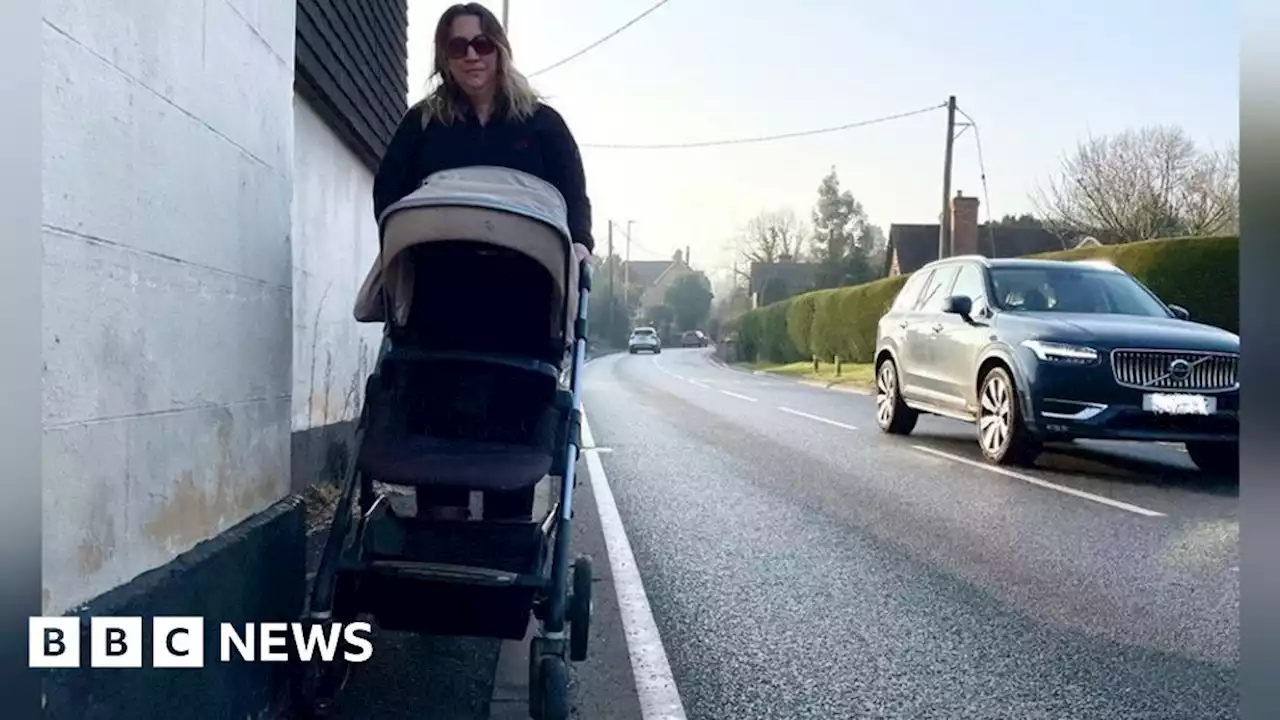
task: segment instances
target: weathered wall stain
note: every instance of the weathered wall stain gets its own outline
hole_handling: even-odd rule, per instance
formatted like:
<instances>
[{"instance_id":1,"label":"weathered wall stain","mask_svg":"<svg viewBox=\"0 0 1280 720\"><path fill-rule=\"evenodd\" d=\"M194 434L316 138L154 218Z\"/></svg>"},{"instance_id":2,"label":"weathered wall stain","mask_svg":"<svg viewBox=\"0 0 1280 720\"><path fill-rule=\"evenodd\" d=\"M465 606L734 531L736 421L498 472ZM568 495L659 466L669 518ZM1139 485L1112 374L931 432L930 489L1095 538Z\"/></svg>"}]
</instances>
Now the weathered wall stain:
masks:
<instances>
[{"instance_id":1,"label":"weathered wall stain","mask_svg":"<svg viewBox=\"0 0 1280 720\"><path fill-rule=\"evenodd\" d=\"M171 552L181 552L212 536L269 505L282 495L285 479L271 475L246 477L243 460L234 448L234 417L228 409L220 408L215 427L217 458L207 475L191 469L182 472L163 505L144 526L145 536ZM211 481L197 482L198 475L206 477Z\"/></svg>"},{"instance_id":2,"label":"weathered wall stain","mask_svg":"<svg viewBox=\"0 0 1280 720\"><path fill-rule=\"evenodd\" d=\"M328 388L324 388L311 393L308 399L308 417L311 418L311 427L317 427L329 424L331 420L328 416L330 410L334 405L330 397L330 393Z\"/></svg>"},{"instance_id":3,"label":"weathered wall stain","mask_svg":"<svg viewBox=\"0 0 1280 720\"><path fill-rule=\"evenodd\" d=\"M115 555L117 540L115 519L118 512L108 487L98 485L93 490L89 519L76 553L77 565L81 573L88 575L98 571Z\"/></svg>"},{"instance_id":4,"label":"weathered wall stain","mask_svg":"<svg viewBox=\"0 0 1280 720\"><path fill-rule=\"evenodd\" d=\"M90 530L82 541L77 552L77 560L80 571L85 574L92 574L99 570L114 556L116 548L116 539L113 515L107 514L101 524L103 530L99 531ZM99 518L105 517L100 513L94 517ZM94 522L94 526L98 526L100 522Z\"/></svg>"}]
</instances>

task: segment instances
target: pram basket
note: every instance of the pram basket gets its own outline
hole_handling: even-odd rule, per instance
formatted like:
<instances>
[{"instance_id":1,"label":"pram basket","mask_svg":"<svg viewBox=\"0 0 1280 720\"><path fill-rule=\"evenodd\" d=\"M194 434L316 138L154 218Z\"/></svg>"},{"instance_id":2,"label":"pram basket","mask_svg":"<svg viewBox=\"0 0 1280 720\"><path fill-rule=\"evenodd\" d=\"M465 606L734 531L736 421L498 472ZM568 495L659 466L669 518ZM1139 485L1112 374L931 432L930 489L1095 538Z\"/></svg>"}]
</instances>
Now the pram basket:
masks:
<instances>
[{"instance_id":1,"label":"pram basket","mask_svg":"<svg viewBox=\"0 0 1280 720\"><path fill-rule=\"evenodd\" d=\"M539 720L565 720L569 715L567 662L586 659L592 573L589 557L569 561L576 467L580 446L580 375L585 360L590 264L577 259L567 225L564 199L550 184L525 173L489 166L439 172L380 216L380 250L357 297L354 312L357 322L384 324L383 340L375 368L366 383L353 456L310 590L307 623L346 623L370 615L380 629L523 640L532 618L539 624L530 651L530 716ZM478 519L437 520L398 512L374 484L484 493L486 514ZM342 663L306 663L296 685L295 705L304 716L323 714L345 682L348 670ZM490 518L490 498L515 497L529 504L542 483L547 484L546 512Z\"/></svg>"}]
</instances>

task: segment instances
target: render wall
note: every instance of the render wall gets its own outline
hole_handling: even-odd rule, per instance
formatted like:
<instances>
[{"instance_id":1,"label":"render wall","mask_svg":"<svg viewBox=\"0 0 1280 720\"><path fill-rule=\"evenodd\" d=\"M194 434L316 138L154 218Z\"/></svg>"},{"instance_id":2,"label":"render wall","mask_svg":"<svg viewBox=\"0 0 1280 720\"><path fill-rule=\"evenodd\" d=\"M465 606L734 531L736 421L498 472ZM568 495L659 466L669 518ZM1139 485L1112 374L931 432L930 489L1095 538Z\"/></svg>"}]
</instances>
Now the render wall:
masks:
<instances>
[{"instance_id":1,"label":"render wall","mask_svg":"<svg viewBox=\"0 0 1280 720\"><path fill-rule=\"evenodd\" d=\"M294 488L342 472L342 447L349 438L350 425L358 416L366 378L371 371L381 339L381 325L355 323L352 312L356 295L378 251L377 227L372 212L373 173L335 134L306 100L295 95L293 102L294 130L293 251L293 371L291 425L294 435Z\"/></svg>"},{"instance_id":2,"label":"render wall","mask_svg":"<svg viewBox=\"0 0 1280 720\"><path fill-rule=\"evenodd\" d=\"M293 317L291 252L294 134L292 106L295 3L291 0L46 0L43 5L44 321L43 561L45 613L60 613L158 566L270 505L289 491Z\"/></svg>"}]
</instances>

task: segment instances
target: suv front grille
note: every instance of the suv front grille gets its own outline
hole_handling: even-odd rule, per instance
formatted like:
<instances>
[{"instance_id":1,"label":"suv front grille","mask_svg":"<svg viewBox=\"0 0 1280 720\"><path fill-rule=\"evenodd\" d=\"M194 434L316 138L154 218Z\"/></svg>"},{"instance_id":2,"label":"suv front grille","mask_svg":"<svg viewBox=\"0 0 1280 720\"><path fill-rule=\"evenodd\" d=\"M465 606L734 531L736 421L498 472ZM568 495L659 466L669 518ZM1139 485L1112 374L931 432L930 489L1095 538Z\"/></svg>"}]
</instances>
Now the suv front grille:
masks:
<instances>
[{"instance_id":1,"label":"suv front grille","mask_svg":"<svg viewBox=\"0 0 1280 720\"><path fill-rule=\"evenodd\" d=\"M1223 391L1236 389L1238 385L1238 355L1225 353L1135 349L1118 349L1111 352L1111 365L1116 382L1123 386L1147 390L1204 391Z\"/></svg>"}]
</instances>

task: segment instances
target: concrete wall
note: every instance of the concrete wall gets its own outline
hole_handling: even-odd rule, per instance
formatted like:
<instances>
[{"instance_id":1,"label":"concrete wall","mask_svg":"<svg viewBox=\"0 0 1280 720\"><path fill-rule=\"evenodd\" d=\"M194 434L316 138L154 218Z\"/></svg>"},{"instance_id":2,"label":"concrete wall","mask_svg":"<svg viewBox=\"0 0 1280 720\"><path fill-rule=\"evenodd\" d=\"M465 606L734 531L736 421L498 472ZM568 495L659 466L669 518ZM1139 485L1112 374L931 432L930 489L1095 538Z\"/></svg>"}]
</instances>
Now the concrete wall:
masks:
<instances>
[{"instance_id":1,"label":"concrete wall","mask_svg":"<svg viewBox=\"0 0 1280 720\"><path fill-rule=\"evenodd\" d=\"M44 198L44 612L60 613L158 566L274 503L288 491L291 377L292 281L290 240L294 126L291 110L295 5L293 0L44 0Z\"/></svg>"},{"instance_id":2,"label":"concrete wall","mask_svg":"<svg viewBox=\"0 0 1280 720\"><path fill-rule=\"evenodd\" d=\"M381 325L355 323L352 312L355 296L378 252L378 233L372 210L373 173L337 137L303 98L293 97L294 134L293 245L293 353L292 418L295 488L341 472L344 456L340 446L348 439L348 427L358 416L365 380L371 371L381 339Z\"/></svg>"}]
</instances>

